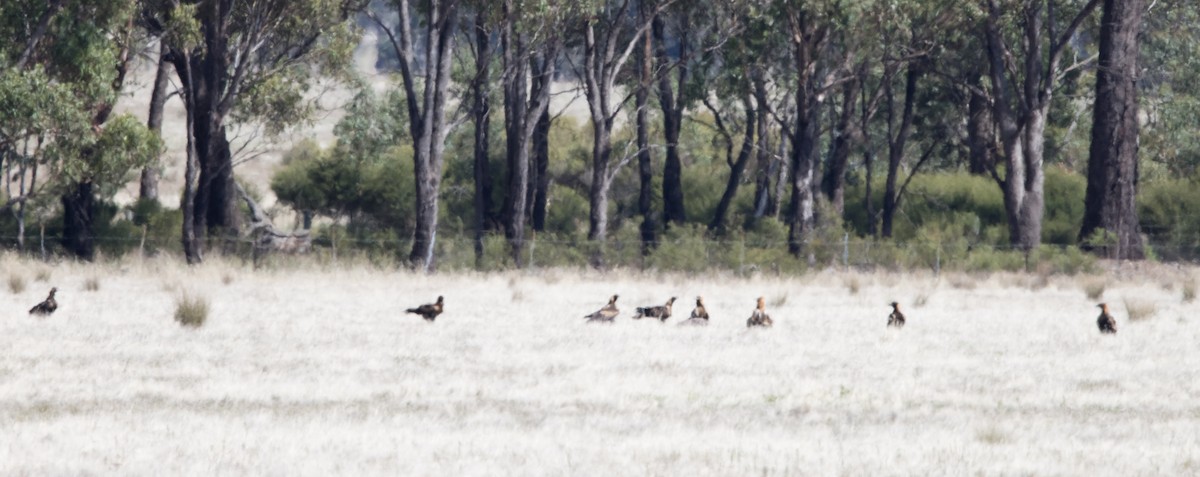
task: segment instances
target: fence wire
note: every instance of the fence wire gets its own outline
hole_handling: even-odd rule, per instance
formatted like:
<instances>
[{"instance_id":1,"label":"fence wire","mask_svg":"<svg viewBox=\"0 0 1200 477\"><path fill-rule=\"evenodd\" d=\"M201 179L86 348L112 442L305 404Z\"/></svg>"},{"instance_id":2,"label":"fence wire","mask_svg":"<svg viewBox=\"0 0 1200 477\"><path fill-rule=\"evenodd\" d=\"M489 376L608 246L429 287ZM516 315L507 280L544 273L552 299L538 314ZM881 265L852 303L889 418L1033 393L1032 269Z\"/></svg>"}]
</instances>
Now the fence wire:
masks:
<instances>
[{"instance_id":1,"label":"fence wire","mask_svg":"<svg viewBox=\"0 0 1200 477\"><path fill-rule=\"evenodd\" d=\"M686 271L727 270L742 274L767 273L796 273L812 269L840 268L862 270L928 270L936 274L944 270L979 271L1014 270L1073 273L1093 270L1097 262L1113 252L1102 248L1085 252L1074 245L1048 244L1029 251L1016 246L973 243L965 239L941 241L898 241L842 236L802 241L796 254L788 241L748 237L717 239L700 236L661 240L650 244L617 238L601 241L569 238L531 236L516 247L501 235L487 235L478 243L472 238L453 236L436 239L434 257L439 269L503 270L513 268L566 267L590 267L650 269ZM265 263L284 260L352 260L361 257L373 263L404 263L412 246L412 239L345 237L316 234L308 250L298 254L266 249L253 237L244 236L210 239L203 245L207 254L217 253ZM131 236L97 236L92 238L100 256L115 257L127 255L183 255L179 236L157 236L144 234ZM23 249L16 236L0 236L0 248L47 258L71 256L60 235L40 235L35 232L26 236ZM1200 247L1153 244L1146 247L1151 259L1195 263L1200 256Z\"/></svg>"}]
</instances>

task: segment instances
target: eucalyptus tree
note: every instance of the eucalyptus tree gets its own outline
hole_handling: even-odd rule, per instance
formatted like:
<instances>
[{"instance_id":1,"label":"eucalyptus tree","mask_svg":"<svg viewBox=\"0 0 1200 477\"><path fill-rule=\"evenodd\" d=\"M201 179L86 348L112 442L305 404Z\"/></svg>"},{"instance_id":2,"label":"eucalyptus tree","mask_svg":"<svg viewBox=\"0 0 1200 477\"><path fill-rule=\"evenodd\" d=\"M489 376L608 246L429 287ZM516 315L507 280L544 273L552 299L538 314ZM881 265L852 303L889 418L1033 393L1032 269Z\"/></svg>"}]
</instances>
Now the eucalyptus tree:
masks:
<instances>
[{"instance_id":1,"label":"eucalyptus tree","mask_svg":"<svg viewBox=\"0 0 1200 477\"><path fill-rule=\"evenodd\" d=\"M589 223L588 240L602 243L607 236L609 223L608 214L609 191L618 170L637 154L625 156L613 163L612 133L615 120L625 100L617 96L615 84L650 24L645 18L652 18L663 8L670 5L670 1L658 4L651 13L637 20L635 0L598 1L584 4L578 16L583 32L584 40L581 71L593 131L591 183L589 187ZM590 257L594 265L603 265L602 244L597 244L600 248Z\"/></svg>"},{"instance_id":2,"label":"eucalyptus tree","mask_svg":"<svg viewBox=\"0 0 1200 477\"><path fill-rule=\"evenodd\" d=\"M158 153L160 142L130 116L111 114L123 86L136 36L133 25L136 4L132 1L96 2L59 0L50 2L28 1L10 2L0 6L0 61L0 154L4 159L6 200L2 207L12 211L18 224L18 244L23 248L26 204L37 203L45 210L51 207L45 196L57 196L62 207L65 246L78 257L89 261L94 255L94 219L97 196L110 196L123 183L127 173ZM15 196L12 191L14 181L18 188Z\"/></svg>"},{"instance_id":3,"label":"eucalyptus tree","mask_svg":"<svg viewBox=\"0 0 1200 477\"><path fill-rule=\"evenodd\" d=\"M1111 259L1140 259L1144 256L1136 205L1138 172L1139 111L1138 105L1139 55L1139 35L1145 6L1143 0L1103 0L1092 138L1089 154L1088 177L1083 224L1079 236L1082 243L1099 230L1112 234L1112 243L1103 244L1112 247Z\"/></svg>"},{"instance_id":4,"label":"eucalyptus tree","mask_svg":"<svg viewBox=\"0 0 1200 477\"><path fill-rule=\"evenodd\" d=\"M518 268L523 265L522 253L527 223L530 211L531 172L536 175L539 170L530 168L531 148L541 120L549 107L550 93L560 50L563 44L562 26L573 9L574 2L556 2L516 0L505 0L502 4L501 52L503 67L502 79L504 98L506 150L508 169L508 186L504 209L505 235L509 242L512 259Z\"/></svg>"},{"instance_id":5,"label":"eucalyptus tree","mask_svg":"<svg viewBox=\"0 0 1200 477\"><path fill-rule=\"evenodd\" d=\"M443 169L446 137L457 124L446 120L446 111L451 100L449 89L455 49L456 32L460 16L458 0L426 0L420 9L413 8L409 0L396 0L394 6L398 14L398 20L394 26L388 24L374 12L369 12L387 35L398 59L413 145L414 176L416 192L414 241L407 259L414 268L425 271L431 271L436 267L434 251L438 219L438 201ZM414 38L422 38L425 43L422 54L418 57ZM414 21L414 13L423 15L419 22Z\"/></svg>"},{"instance_id":6,"label":"eucalyptus tree","mask_svg":"<svg viewBox=\"0 0 1200 477\"><path fill-rule=\"evenodd\" d=\"M365 0L265 0L252 2L184 0L142 0L142 22L151 34L163 36L169 48L168 57L180 82L187 115L189 160L185 175L183 243L188 263L202 262L202 237L234 236L240 227L233 173L234 159L227 130L230 124L259 125L267 135L277 135L290 126L310 118L316 109L310 90L319 76L341 76L349 69L354 43L349 17L363 6Z\"/></svg>"},{"instance_id":7,"label":"eucalyptus tree","mask_svg":"<svg viewBox=\"0 0 1200 477\"><path fill-rule=\"evenodd\" d=\"M1046 128L1052 96L1065 70L1071 69L1077 66L1061 67L1062 57L1082 24L1092 15L1100 0L988 0L982 21L987 47L988 72L990 83L988 87L1003 160L1003 177L995 164L990 172L1002 189L1008 224L1010 243L1029 252L1041 242L1042 221L1044 214L1044 160ZM1012 44L1020 44L1020 49L1011 48Z\"/></svg>"},{"instance_id":8,"label":"eucalyptus tree","mask_svg":"<svg viewBox=\"0 0 1200 477\"><path fill-rule=\"evenodd\" d=\"M785 126L790 139L791 199L784 217L789 221L788 247L792 254L800 256L815 226L815 200L820 181L815 179L817 172L816 147L819 141L824 101L831 88L854 78L849 73L852 59L845 49L837 49L834 41L838 32L856 23L861 10L861 4L831 0L819 2L782 2L776 7L778 15L787 24L778 26L788 35L791 56L786 68L793 81L794 120Z\"/></svg>"}]
</instances>

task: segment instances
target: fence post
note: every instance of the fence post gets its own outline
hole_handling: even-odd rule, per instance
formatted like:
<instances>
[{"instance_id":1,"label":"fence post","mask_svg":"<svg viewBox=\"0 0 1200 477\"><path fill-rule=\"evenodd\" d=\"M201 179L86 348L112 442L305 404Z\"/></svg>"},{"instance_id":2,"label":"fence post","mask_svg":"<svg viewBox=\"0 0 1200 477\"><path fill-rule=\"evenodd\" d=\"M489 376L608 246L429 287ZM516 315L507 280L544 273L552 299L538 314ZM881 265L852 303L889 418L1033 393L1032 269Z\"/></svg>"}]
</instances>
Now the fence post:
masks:
<instances>
[{"instance_id":1,"label":"fence post","mask_svg":"<svg viewBox=\"0 0 1200 477\"><path fill-rule=\"evenodd\" d=\"M935 257L936 255L935 262L935 277L940 276L940 252L941 248L940 243L937 246Z\"/></svg>"},{"instance_id":2,"label":"fence post","mask_svg":"<svg viewBox=\"0 0 1200 477\"><path fill-rule=\"evenodd\" d=\"M848 233L844 233L843 244L843 264L844 268L848 271L848 258L849 254L848 241Z\"/></svg>"}]
</instances>

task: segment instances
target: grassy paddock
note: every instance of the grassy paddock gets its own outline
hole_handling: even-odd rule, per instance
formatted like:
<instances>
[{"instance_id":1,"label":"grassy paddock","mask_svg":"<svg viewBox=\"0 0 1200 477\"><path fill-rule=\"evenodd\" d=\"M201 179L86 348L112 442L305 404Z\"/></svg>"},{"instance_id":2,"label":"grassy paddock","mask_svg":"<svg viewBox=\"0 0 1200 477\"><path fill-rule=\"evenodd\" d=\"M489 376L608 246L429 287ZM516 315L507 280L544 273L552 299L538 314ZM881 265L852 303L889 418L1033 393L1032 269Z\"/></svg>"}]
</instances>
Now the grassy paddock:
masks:
<instances>
[{"instance_id":1,"label":"grassy paddock","mask_svg":"<svg viewBox=\"0 0 1200 477\"><path fill-rule=\"evenodd\" d=\"M532 272L457 272L426 276L357 262L283 263L257 270L235 259L189 268L172 258L48 266L3 254L0 269L24 277L51 268L47 282L31 281L25 290L0 289L0 427L0 474L220 474L803 475L986 474L1088 475L1193 474L1200 472L1200 329L1195 304L1159 283L1192 278L1194 270L1165 266L1113 269L1102 263L1094 275L818 271L793 277L543 269ZM201 328L187 329L174 322L176 299L184 292L208 298L207 320ZM1089 285L1104 282L1103 296L1120 321L1117 336L1099 336ZM670 296L680 297L668 323L629 320L635 305L659 304ZM587 326L581 318L618 292L621 315L613 326ZM696 295L703 295L713 322L706 329L674 326L690 312ZM43 321L25 314L52 286L59 287L59 312ZM758 296L766 297L775 328L749 331L744 326ZM446 312L432 325L402 310L446 296ZM909 324L901 331L885 329L888 301L904 305ZM1153 319L1130 322L1125 303L1153 303ZM92 278L104 285L87 292Z\"/></svg>"}]
</instances>

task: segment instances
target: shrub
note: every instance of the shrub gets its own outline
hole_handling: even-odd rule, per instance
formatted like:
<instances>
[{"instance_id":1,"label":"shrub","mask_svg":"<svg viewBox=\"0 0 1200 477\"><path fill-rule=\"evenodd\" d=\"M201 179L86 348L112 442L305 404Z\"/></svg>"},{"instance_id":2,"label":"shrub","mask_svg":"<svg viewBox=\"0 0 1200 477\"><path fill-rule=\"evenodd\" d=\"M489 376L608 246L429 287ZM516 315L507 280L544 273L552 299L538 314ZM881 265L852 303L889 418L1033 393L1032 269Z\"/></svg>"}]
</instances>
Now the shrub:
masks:
<instances>
[{"instance_id":1,"label":"shrub","mask_svg":"<svg viewBox=\"0 0 1200 477\"><path fill-rule=\"evenodd\" d=\"M91 276L86 278L84 282L84 290L92 292L100 290L100 282L99 277Z\"/></svg>"},{"instance_id":2,"label":"shrub","mask_svg":"<svg viewBox=\"0 0 1200 477\"><path fill-rule=\"evenodd\" d=\"M190 294L186 292L176 298L176 310L174 315L175 321L182 326L196 328L203 326L207 321L209 310L209 303L207 299L203 297Z\"/></svg>"},{"instance_id":3,"label":"shrub","mask_svg":"<svg viewBox=\"0 0 1200 477\"><path fill-rule=\"evenodd\" d=\"M1092 280L1084 283L1084 290L1088 299L1094 301L1099 299L1103 294L1106 288L1106 283L1102 280Z\"/></svg>"},{"instance_id":4,"label":"shrub","mask_svg":"<svg viewBox=\"0 0 1200 477\"><path fill-rule=\"evenodd\" d=\"M1124 303L1128 316L1129 322L1135 322L1150 319L1157 313L1157 305L1151 301L1135 300L1125 299Z\"/></svg>"},{"instance_id":5,"label":"shrub","mask_svg":"<svg viewBox=\"0 0 1200 477\"><path fill-rule=\"evenodd\" d=\"M23 292L26 288L26 283L25 278L17 274L14 273L9 275L8 282L8 287L11 293L15 294L19 294Z\"/></svg>"}]
</instances>

